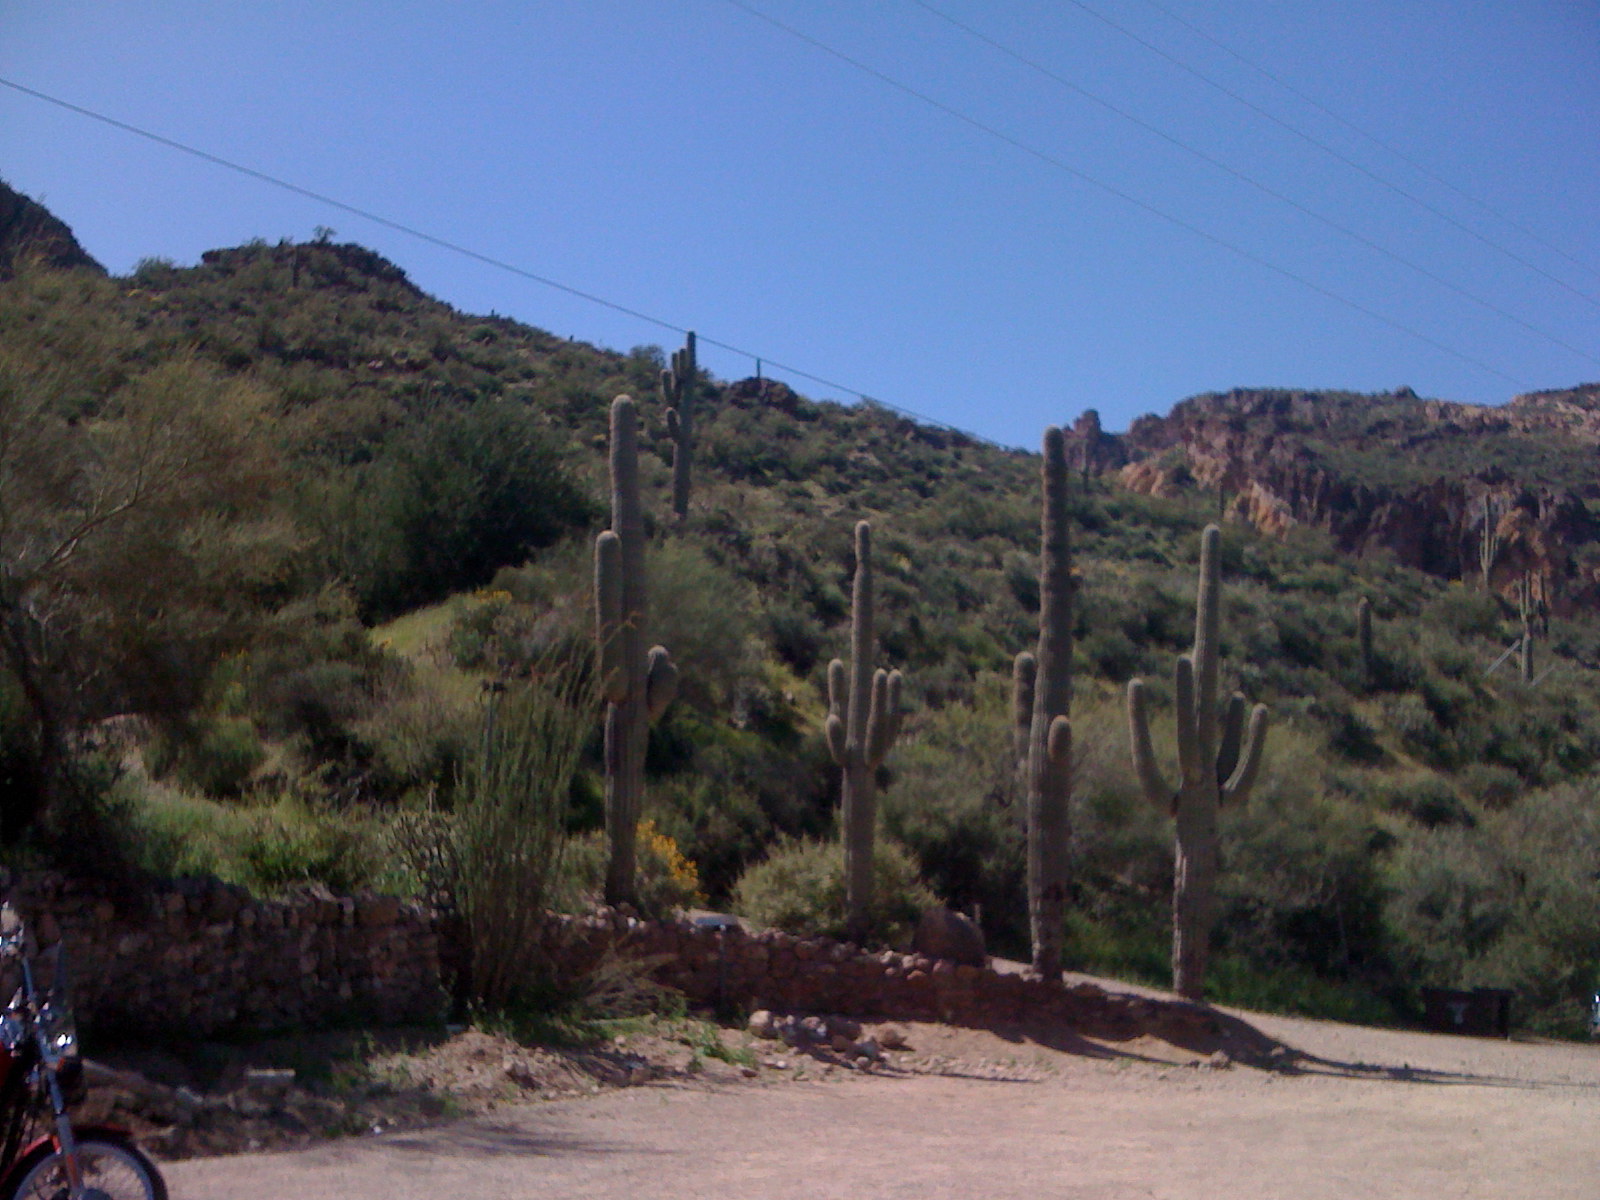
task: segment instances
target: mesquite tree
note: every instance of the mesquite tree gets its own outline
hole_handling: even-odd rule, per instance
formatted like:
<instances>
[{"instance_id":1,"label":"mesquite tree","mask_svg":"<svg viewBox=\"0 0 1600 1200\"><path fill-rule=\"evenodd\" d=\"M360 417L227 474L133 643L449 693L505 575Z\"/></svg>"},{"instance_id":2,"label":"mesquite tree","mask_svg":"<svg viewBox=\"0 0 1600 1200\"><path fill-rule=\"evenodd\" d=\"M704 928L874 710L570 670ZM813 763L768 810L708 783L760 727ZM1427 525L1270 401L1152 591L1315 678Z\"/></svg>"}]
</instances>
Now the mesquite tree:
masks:
<instances>
[{"instance_id":1,"label":"mesquite tree","mask_svg":"<svg viewBox=\"0 0 1600 1200\"><path fill-rule=\"evenodd\" d=\"M646 645L647 596L644 560L644 526L639 494L635 405L628 396L618 396L611 406L610 468L612 487L612 527L598 536L595 548L596 640L603 695L608 703L605 732L605 807L609 852L604 893L608 904L636 902L636 830L642 805L644 760L650 722L659 717L676 693L677 671L666 648Z\"/></svg>"},{"instance_id":2,"label":"mesquite tree","mask_svg":"<svg viewBox=\"0 0 1600 1200\"><path fill-rule=\"evenodd\" d=\"M825 727L827 743L834 762L842 768L842 830L845 864L847 925L853 937L862 938L869 931L873 886L873 848L876 820L876 772L898 736L901 720L901 672L873 671L873 604L869 523L863 519L855 527L856 565L852 597L851 658L849 672L838 658L831 661L828 670L829 712Z\"/></svg>"},{"instance_id":3,"label":"mesquite tree","mask_svg":"<svg viewBox=\"0 0 1600 1200\"><path fill-rule=\"evenodd\" d=\"M1221 803L1245 803L1259 770L1267 723L1266 706L1256 704L1245 731L1245 697L1235 692L1222 713L1218 705L1221 588L1218 526L1210 525L1203 531L1194 648L1177 661L1175 679L1179 783L1174 791L1163 777L1153 755L1143 685L1137 678L1129 683L1128 700L1133 763L1144 792L1153 803L1169 806L1176 822L1172 965L1175 990L1187 999L1202 999L1218 867L1218 813Z\"/></svg>"},{"instance_id":4,"label":"mesquite tree","mask_svg":"<svg viewBox=\"0 0 1600 1200\"><path fill-rule=\"evenodd\" d=\"M673 353L670 368L662 370L660 378L661 395L666 407L667 431L674 444L673 465L673 512L680 522L687 516L691 487L693 443L693 393L697 370L695 333L689 331L684 348Z\"/></svg>"},{"instance_id":5,"label":"mesquite tree","mask_svg":"<svg viewBox=\"0 0 1600 1200\"><path fill-rule=\"evenodd\" d=\"M1050 426L1043 441L1039 641L1036 653L1021 652L1015 660L1013 701L1014 741L1025 797L1029 909L1034 968L1043 978L1058 978L1061 970L1070 832L1069 802L1072 778L1072 731L1070 723L1072 634L1072 567L1068 522L1068 473L1063 430Z\"/></svg>"}]
</instances>

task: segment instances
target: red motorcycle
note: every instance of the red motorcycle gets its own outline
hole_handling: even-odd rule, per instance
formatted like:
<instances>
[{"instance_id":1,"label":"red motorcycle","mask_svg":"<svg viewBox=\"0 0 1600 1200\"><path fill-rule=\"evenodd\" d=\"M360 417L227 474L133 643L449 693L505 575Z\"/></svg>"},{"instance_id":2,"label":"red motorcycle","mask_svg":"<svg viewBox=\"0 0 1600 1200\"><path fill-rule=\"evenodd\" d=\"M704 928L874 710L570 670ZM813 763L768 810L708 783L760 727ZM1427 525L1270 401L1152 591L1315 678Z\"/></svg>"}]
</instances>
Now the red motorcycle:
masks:
<instances>
[{"instance_id":1,"label":"red motorcycle","mask_svg":"<svg viewBox=\"0 0 1600 1200\"><path fill-rule=\"evenodd\" d=\"M67 1110L83 1091L83 1071L74 1024L66 1000L63 956L58 943L50 988L41 993L28 951L26 927L9 902L0 907L0 962L15 961L20 967L21 985L0 1017L0 1192L0 1200L168 1200L165 1184L156 1167L125 1132L111 1127L74 1125Z\"/></svg>"}]
</instances>

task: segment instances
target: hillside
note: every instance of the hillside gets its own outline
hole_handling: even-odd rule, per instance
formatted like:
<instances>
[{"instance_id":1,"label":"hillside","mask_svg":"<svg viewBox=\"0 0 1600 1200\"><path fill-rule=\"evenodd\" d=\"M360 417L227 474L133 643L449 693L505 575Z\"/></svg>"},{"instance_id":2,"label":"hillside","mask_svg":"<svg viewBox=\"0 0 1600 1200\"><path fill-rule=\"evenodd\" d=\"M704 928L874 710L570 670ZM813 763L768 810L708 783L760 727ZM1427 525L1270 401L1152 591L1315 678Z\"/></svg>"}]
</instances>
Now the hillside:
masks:
<instances>
[{"instance_id":1,"label":"hillside","mask_svg":"<svg viewBox=\"0 0 1600 1200\"><path fill-rule=\"evenodd\" d=\"M392 846L392 814L448 798L482 730L481 684L589 645L592 536L604 526L606 405L620 391L641 398L654 639L670 647L684 683L649 742L649 815L698 867L698 887L723 903L743 870L784 837L831 834L838 781L821 736L827 660L847 653L853 522L870 518L876 533L879 662L905 671L909 719L881 775L883 824L947 902L980 910L993 946L1016 950L1027 936L1008 695L1011 658L1036 640L1039 460L865 406L813 402L772 381L698 379L696 488L687 523L668 520L670 446L656 386L661 350L606 351L499 318L462 314L420 292L397 266L356 245L313 242L217 249L192 268L148 260L126 279L88 270L19 272L0 303L0 414L35 440L0 446L0 463L23 487L0 494L0 599L10 626L0 718L8 838L64 800L44 786L65 756L77 764L71 796L107 797L102 823L147 867L215 870L258 888L317 878L336 886L421 887ZM1410 1011L1421 984L1510 984L1542 1028L1572 1028L1600 957L1600 843L1591 773L1600 757L1589 513L1592 387L1487 410L1400 397L1258 391L1196 398L1112 436L1087 414L1075 428L1094 452L1076 490L1074 879L1068 948L1075 964L1161 979L1172 867L1168 821L1140 798L1130 772L1121 693L1131 676L1151 681L1159 723L1170 715L1172 662L1191 643L1198 531L1224 507L1227 681L1274 712L1266 770L1249 805L1227 816L1216 988L1237 1001L1370 1016ZM1525 573L1545 582L1531 678L1496 660L1523 629L1507 593ZM568 818L578 832L598 823L597 736ZM1491 591L1480 582L1473 515L1487 494L1496 525ZM163 466L171 488L125 508L104 500ZM1377 616L1374 662L1360 663L1355 605L1365 595Z\"/></svg>"},{"instance_id":2,"label":"hillside","mask_svg":"<svg viewBox=\"0 0 1600 1200\"><path fill-rule=\"evenodd\" d=\"M1340 551L1356 555L1386 549L1402 563L1445 578L1482 578L1480 554L1487 530L1499 545L1491 571L1496 590L1505 593L1524 572L1540 577L1551 605L1562 611L1593 609L1600 598L1600 523L1594 514L1600 502L1600 383L1531 394L1498 409L1419 398L1407 390L1383 396L1282 390L1238 390L1186 399L1165 417L1142 417L1120 441L1128 486L1151 494L1168 494L1188 483L1216 492L1229 513L1274 536L1299 523L1327 531Z\"/></svg>"}]
</instances>

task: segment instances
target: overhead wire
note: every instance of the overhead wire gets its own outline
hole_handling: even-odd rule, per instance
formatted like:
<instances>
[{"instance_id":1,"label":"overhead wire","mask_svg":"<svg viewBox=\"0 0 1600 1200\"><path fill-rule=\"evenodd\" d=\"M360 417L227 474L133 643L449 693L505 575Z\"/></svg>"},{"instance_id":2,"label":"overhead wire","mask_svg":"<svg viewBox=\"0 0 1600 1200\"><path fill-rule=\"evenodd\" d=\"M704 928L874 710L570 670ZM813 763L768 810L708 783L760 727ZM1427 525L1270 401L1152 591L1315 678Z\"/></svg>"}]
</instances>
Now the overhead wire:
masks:
<instances>
[{"instance_id":1,"label":"overhead wire","mask_svg":"<svg viewBox=\"0 0 1600 1200\"><path fill-rule=\"evenodd\" d=\"M1600 299L1576 287L1521 255L1503 246L1419 196L1382 176L1362 164L1173 55L1107 16L1082 0L1066 0L1073 6L1208 86L1331 157L1382 187L1404 198L1441 220L1593 306L1600 308Z\"/></svg>"},{"instance_id":2,"label":"overhead wire","mask_svg":"<svg viewBox=\"0 0 1600 1200\"><path fill-rule=\"evenodd\" d=\"M1320 212L1151 123L942 10L926 0L911 0L911 3L999 53L1247 185L1432 282L1568 352L1600 365L1600 359L1432 270Z\"/></svg>"},{"instance_id":3,"label":"overhead wire","mask_svg":"<svg viewBox=\"0 0 1600 1200\"><path fill-rule=\"evenodd\" d=\"M1455 184L1420 161L1317 99L1259 63L1240 53L1213 35L1156 0L1145 0L1146 3L1192 33L1295 97L1394 157L1419 173L1565 260L1573 266L1592 275L1600 276L1600 269L1581 260L1485 201Z\"/></svg>"},{"instance_id":4,"label":"overhead wire","mask_svg":"<svg viewBox=\"0 0 1600 1200\"><path fill-rule=\"evenodd\" d=\"M691 333L688 328L562 282L354 204L154 132L0 76L0 85L54 106L211 164L354 216L425 243L680 335ZM696 342L723 350L794 377L815 383L934 427L945 429L979 442L1000 446L990 438L881 399L868 393L696 331Z\"/></svg>"},{"instance_id":5,"label":"overhead wire","mask_svg":"<svg viewBox=\"0 0 1600 1200\"><path fill-rule=\"evenodd\" d=\"M1233 254L1418 341L1520 388L1522 382L1484 361L1256 253L1068 163L1061 158L1001 130L898 79L740 0L725 0L728 4L796 39L807 44L898 91L1049 166Z\"/></svg>"}]
</instances>

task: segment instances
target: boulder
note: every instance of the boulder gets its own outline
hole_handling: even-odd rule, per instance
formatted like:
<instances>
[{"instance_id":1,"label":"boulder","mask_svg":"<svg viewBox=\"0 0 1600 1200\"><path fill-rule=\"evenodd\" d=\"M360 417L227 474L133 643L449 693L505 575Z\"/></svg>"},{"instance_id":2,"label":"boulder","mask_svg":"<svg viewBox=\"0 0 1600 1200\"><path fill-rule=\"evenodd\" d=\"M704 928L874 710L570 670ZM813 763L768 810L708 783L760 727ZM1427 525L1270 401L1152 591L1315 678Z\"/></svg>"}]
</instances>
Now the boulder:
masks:
<instances>
[{"instance_id":1,"label":"boulder","mask_svg":"<svg viewBox=\"0 0 1600 1200\"><path fill-rule=\"evenodd\" d=\"M931 959L945 959L956 963L979 967L988 965L984 937L978 925L965 915L943 907L934 907L923 911L912 943L914 951Z\"/></svg>"}]
</instances>

